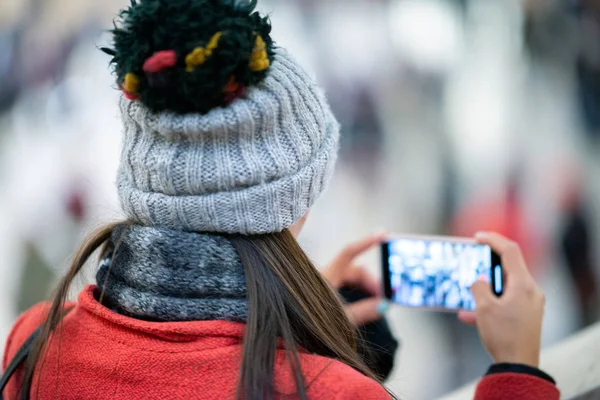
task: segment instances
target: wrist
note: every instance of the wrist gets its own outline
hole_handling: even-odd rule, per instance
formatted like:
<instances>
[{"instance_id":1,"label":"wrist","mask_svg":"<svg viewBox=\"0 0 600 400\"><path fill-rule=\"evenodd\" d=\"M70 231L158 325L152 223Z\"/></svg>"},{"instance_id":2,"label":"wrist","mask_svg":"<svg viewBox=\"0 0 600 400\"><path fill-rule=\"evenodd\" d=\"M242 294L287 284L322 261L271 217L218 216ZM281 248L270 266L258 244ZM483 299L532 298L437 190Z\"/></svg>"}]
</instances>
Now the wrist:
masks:
<instances>
[{"instance_id":1,"label":"wrist","mask_svg":"<svg viewBox=\"0 0 600 400\"><path fill-rule=\"evenodd\" d=\"M530 346L521 348L517 347L511 349L506 346L503 351L493 354L493 361L498 364L504 363L515 364L520 364L538 368L540 363L540 354L539 347L535 346Z\"/></svg>"},{"instance_id":2,"label":"wrist","mask_svg":"<svg viewBox=\"0 0 600 400\"><path fill-rule=\"evenodd\" d=\"M534 355L530 354L531 355L503 355L505 356L494 357L494 364L519 364L524 365L535 368L538 368L540 363L539 360L539 356Z\"/></svg>"}]
</instances>

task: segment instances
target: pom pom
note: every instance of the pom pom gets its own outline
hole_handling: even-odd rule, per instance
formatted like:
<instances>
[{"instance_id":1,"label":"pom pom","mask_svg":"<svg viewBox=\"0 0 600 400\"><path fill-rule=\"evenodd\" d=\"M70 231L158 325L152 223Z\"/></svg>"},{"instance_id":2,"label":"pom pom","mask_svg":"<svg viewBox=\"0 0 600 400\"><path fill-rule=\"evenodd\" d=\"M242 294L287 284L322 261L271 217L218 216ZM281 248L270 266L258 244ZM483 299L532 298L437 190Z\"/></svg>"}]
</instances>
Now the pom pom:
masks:
<instances>
[{"instance_id":1,"label":"pom pom","mask_svg":"<svg viewBox=\"0 0 600 400\"><path fill-rule=\"evenodd\" d=\"M270 22L255 11L256 0L242 2L229 0L145 0L135 2L122 12L113 32L113 47L104 51L111 56L118 82L123 82L122 88L126 96L137 98L151 110L157 112L166 110L178 113L198 112L205 113L216 107L223 106L234 96L239 97L244 88L256 85L264 79L274 56ZM137 85L130 85L132 79L125 77L131 73L138 78ZM233 76L232 86L228 85ZM135 91L129 90L137 86Z\"/></svg>"},{"instance_id":2,"label":"pom pom","mask_svg":"<svg viewBox=\"0 0 600 400\"><path fill-rule=\"evenodd\" d=\"M146 76L149 85L153 88L166 88L169 84L170 75L167 70L155 73L147 73Z\"/></svg>"}]
</instances>

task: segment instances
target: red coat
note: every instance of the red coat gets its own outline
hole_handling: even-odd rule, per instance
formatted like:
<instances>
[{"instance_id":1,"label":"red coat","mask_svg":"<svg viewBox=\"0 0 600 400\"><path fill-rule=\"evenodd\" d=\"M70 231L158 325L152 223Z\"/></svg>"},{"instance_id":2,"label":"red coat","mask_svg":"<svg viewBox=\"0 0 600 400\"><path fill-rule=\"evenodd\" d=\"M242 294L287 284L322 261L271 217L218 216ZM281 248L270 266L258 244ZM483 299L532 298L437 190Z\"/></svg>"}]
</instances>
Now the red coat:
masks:
<instances>
[{"instance_id":1,"label":"red coat","mask_svg":"<svg viewBox=\"0 0 600 400\"><path fill-rule=\"evenodd\" d=\"M39 392L39 400L54 399L120 399L127 400L178 399L234 399L237 386L244 328L243 324L219 321L179 322L158 323L141 321L114 313L97 302L94 297L95 286L88 286L79 296L77 304L70 303L68 307L76 307L63 320L60 360L57 355L57 340L51 345L44 366ZM353 399L370 400L389 399L388 395L380 385L340 362L301 352L300 359L310 399ZM519 374L497 374L483 379L478 390L477 399L503 400L536 399L553 400L559 398L557 389L550 382L531 376ZM22 344L41 322L48 305L40 304L23 314L14 325L7 342L3 362L3 370ZM296 391L283 350L277 355L275 381L278 392L290 394ZM15 399L21 372L17 372L5 391L6 400ZM36 383L34 379L31 395L36 400Z\"/></svg>"}]
</instances>

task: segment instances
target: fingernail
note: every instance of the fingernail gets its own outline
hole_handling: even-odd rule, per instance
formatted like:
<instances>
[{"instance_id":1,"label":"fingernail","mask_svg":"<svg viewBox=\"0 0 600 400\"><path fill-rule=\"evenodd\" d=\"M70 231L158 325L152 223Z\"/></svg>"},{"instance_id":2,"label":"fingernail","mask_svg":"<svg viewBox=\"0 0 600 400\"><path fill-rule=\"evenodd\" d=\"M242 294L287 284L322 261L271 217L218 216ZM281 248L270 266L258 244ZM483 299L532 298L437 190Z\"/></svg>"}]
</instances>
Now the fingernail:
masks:
<instances>
[{"instance_id":1,"label":"fingernail","mask_svg":"<svg viewBox=\"0 0 600 400\"><path fill-rule=\"evenodd\" d=\"M389 301L385 300L382 300L377 306L377 311L380 315L384 315L388 310L390 306L390 305Z\"/></svg>"},{"instance_id":2,"label":"fingernail","mask_svg":"<svg viewBox=\"0 0 600 400\"><path fill-rule=\"evenodd\" d=\"M485 237L486 236L485 232L478 232L474 235L475 237L480 239Z\"/></svg>"}]
</instances>

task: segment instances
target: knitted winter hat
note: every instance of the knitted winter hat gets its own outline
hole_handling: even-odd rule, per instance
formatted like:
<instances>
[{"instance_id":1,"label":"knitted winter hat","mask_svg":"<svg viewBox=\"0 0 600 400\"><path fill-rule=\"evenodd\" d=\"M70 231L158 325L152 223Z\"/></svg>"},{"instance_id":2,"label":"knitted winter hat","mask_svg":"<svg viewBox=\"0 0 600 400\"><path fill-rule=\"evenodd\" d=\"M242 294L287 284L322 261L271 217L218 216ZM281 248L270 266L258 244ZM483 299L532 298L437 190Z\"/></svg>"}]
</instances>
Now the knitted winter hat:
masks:
<instances>
[{"instance_id":1,"label":"knitted winter hat","mask_svg":"<svg viewBox=\"0 0 600 400\"><path fill-rule=\"evenodd\" d=\"M122 25L114 30L114 49L102 49L112 55L118 81L125 94L120 103L125 130L124 143L118 177L119 195L126 214L134 221L151 226L161 226L191 231L255 234L281 231L302 217L325 188L332 174L338 146L339 127L320 88L284 50L273 47L269 22L254 11L256 0L242 7L232 0L135 0L130 8L121 13Z\"/></svg>"}]
</instances>

